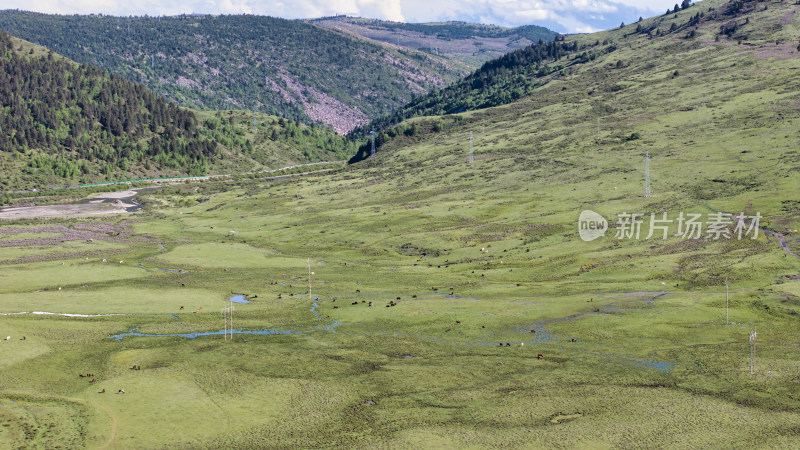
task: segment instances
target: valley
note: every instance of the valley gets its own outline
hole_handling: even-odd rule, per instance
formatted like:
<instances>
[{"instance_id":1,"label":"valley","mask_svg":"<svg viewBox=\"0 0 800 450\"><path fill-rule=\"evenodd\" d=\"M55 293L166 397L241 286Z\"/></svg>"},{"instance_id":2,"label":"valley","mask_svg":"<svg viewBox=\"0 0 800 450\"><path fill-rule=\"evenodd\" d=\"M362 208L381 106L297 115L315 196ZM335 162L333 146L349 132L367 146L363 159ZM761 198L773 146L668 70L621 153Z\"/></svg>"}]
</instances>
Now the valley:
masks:
<instances>
[{"instance_id":1,"label":"valley","mask_svg":"<svg viewBox=\"0 0 800 450\"><path fill-rule=\"evenodd\" d=\"M800 22L790 2L736 2L704 0L682 10L599 33L570 35L488 64L496 69L474 73L487 87L461 80L412 104L419 116L397 114L376 119L376 154L364 137L338 141L309 126L265 116L289 140L292 158L275 146L266 131L249 134L251 112L195 111L209 138L225 122L263 150L243 153L232 146L207 175L156 184L130 184L14 194L11 203L68 203L133 188L141 210L106 216L4 218L0 209L0 333L10 338L0 342L0 447L179 448L682 447L797 447L800 441L799 352L800 255L800 152ZM604 233L589 241L583 217L591 217ZM506 86L519 86L520 96L502 96ZM306 145L329 137L336 147ZM445 105L467 105L463 111L445 111ZM302 149L320 149L302 162Z\"/></svg>"}]
</instances>

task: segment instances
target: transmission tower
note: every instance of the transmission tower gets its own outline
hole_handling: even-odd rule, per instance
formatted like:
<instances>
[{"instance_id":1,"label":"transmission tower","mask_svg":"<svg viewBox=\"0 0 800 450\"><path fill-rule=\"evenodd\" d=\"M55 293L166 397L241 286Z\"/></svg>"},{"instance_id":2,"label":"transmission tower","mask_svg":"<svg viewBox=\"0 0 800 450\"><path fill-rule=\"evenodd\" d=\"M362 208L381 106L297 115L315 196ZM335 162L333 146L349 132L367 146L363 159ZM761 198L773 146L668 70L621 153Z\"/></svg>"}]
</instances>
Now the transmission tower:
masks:
<instances>
[{"instance_id":1,"label":"transmission tower","mask_svg":"<svg viewBox=\"0 0 800 450\"><path fill-rule=\"evenodd\" d=\"M473 133L474 132L470 131L469 140L469 163L471 163L474 161L473 154Z\"/></svg>"},{"instance_id":2,"label":"transmission tower","mask_svg":"<svg viewBox=\"0 0 800 450\"><path fill-rule=\"evenodd\" d=\"M755 372L756 362L756 339L757 335L756 331L756 327L754 326L750 336L751 351L750 370L751 376Z\"/></svg>"},{"instance_id":3,"label":"transmission tower","mask_svg":"<svg viewBox=\"0 0 800 450\"><path fill-rule=\"evenodd\" d=\"M370 131L371 137L371 157L374 158L375 156L375 131L374 129Z\"/></svg>"},{"instance_id":4,"label":"transmission tower","mask_svg":"<svg viewBox=\"0 0 800 450\"><path fill-rule=\"evenodd\" d=\"M647 198L651 197L651 193L650 170L650 159L649 152L647 152L645 160L645 178L644 197Z\"/></svg>"},{"instance_id":5,"label":"transmission tower","mask_svg":"<svg viewBox=\"0 0 800 450\"><path fill-rule=\"evenodd\" d=\"M726 325L728 325L729 321L728 308L729 304L728 287L728 279L727 276L725 280L726 300L726 305L725 303L726 309Z\"/></svg>"},{"instance_id":6,"label":"transmission tower","mask_svg":"<svg viewBox=\"0 0 800 450\"><path fill-rule=\"evenodd\" d=\"M222 309L223 320L224 324L224 328L223 332L224 340L228 341L228 333L230 330L230 340L233 341L233 320L234 306L232 301L230 301L230 306Z\"/></svg>"}]
</instances>

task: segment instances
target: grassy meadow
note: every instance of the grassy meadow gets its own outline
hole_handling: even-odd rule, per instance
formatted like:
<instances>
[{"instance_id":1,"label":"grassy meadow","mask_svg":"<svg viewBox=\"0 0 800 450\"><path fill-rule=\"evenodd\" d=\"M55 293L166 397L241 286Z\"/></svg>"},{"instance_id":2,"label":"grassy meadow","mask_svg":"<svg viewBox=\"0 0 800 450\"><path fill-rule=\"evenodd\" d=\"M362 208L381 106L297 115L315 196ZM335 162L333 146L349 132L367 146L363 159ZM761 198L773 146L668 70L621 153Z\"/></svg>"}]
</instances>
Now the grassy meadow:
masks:
<instances>
[{"instance_id":1,"label":"grassy meadow","mask_svg":"<svg viewBox=\"0 0 800 450\"><path fill-rule=\"evenodd\" d=\"M514 104L451 116L411 120L422 132L385 143L375 158L331 172L283 179L193 182L140 193L146 209L126 217L0 221L0 335L0 398L0 448L281 448L342 446L360 448L573 447L789 447L800 446L800 335L797 331L800 298L798 141L800 137L797 34L800 24L789 4L770 2L767 10L753 13L747 41L715 41L716 25L701 26L694 40L624 36L632 27L568 39L616 41L620 49L559 78ZM676 238L677 222L671 223L667 240L658 231L648 239L650 215L709 214L721 212L762 215L757 239L711 239ZM603 238L585 243L578 235L578 216L585 209L602 214L611 226ZM616 239L621 213L644 214L640 239ZM224 340L221 310L234 294L245 294L251 303L235 305L233 340ZM679 20L723 3L709 0L660 21ZM651 156L652 197L643 197L645 153ZM750 374L750 331L758 329L756 371ZM474 132L474 162L468 163L468 133ZM725 312L725 279L729 282L729 324Z\"/></svg>"}]
</instances>

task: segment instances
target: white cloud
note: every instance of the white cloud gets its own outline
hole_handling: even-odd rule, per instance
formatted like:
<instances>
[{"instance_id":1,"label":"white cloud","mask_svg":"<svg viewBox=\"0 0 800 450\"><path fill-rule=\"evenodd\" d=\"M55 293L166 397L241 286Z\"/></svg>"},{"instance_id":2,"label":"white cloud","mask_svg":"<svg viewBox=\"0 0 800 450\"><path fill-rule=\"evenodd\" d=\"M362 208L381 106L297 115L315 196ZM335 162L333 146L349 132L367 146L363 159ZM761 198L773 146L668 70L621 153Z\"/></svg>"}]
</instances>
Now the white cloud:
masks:
<instances>
[{"instance_id":1,"label":"white cloud","mask_svg":"<svg viewBox=\"0 0 800 450\"><path fill-rule=\"evenodd\" d=\"M98 13L120 15L171 15L185 13L261 14L289 18L310 18L342 14L398 21L421 22L457 20L512 26L527 24L538 24L550 27L562 32L587 32L617 26L621 20L629 24L640 15L646 16L660 13L673 5L675 0L432 0L139 0L135 1L113 0L3 0L3 8L30 10L49 13Z\"/></svg>"},{"instance_id":2,"label":"white cloud","mask_svg":"<svg viewBox=\"0 0 800 450\"><path fill-rule=\"evenodd\" d=\"M517 11L516 16L525 21L531 23L547 19L551 17L552 13L551 11L544 9L535 9L531 10Z\"/></svg>"},{"instance_id":3,"label":"white cloud","mask_svg":"<svg viewBox=\"0 0 800 450\"><path fill-rule=\"evenodd\" d=\"M666 8L671 7L676 3L680 4L680 1L677 2L672 0L668 1L660 0L614 0L614 3L620 4L643 11L647 10L653 12L659 12L666 11Z\"/></svg>"}]
</instances>

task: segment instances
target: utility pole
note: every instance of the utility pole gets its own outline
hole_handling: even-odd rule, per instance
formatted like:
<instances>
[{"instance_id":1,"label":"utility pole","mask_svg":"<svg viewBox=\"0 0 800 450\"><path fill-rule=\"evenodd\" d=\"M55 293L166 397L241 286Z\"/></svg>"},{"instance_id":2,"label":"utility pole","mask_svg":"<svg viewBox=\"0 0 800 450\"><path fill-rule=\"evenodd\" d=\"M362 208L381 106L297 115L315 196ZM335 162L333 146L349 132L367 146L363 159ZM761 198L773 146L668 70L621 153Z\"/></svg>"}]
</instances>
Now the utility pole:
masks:
<instances>
[{"instance_id":1,"label":"utility pole","mask_svg":"<svg viewBox=\"0 0 800 450\"><path fill-rule=\"evenodd\" d=\"M253 130L255 131L257 126L256 123L256 107L254 104L253 113Z\"/></svg>"},{"instance_id":2,"label":"utility pole","mask_svg":"<svg viewBox=\"0 0 800 450\"><path fill-rule=\"evenodd\" d=\"M311 296L311 274L312 274L310 266L310 258L307 259L308 269L308 294L309 298L313 298Z\"/></svg>"},{"instance_id":3,"label":"utility pole","mask_svg":"<svg viewBox=\"0 0 800 450\"><path fill-rule=\"evenodd\" d=\"M726 325L730 324L729 323L728 306L729 302L728 289L728 280L727 276L725 281L726 297Z\"/></svg>"}]
</instances>

